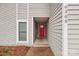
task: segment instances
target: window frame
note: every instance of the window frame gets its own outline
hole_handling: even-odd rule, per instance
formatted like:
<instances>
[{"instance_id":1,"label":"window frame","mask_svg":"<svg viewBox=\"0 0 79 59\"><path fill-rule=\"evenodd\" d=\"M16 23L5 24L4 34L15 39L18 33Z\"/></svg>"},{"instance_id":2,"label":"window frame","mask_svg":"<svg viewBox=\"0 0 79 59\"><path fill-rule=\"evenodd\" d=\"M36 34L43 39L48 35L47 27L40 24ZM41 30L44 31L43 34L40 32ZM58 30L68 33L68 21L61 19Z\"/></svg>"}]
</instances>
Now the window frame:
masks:
<instances>
[{"instance_id":1,"label":"window frame","mask_svg":"<svg viewBox=\"0 0 79 59\"><path fill-rule=\"evenodd\" d=\"M28 43L28 24L27 20L21 19L22 20L17 20L17 43ZM26 41L19 41L19 23L22 22L26 22Z\"/></svg>"}]
</instances>

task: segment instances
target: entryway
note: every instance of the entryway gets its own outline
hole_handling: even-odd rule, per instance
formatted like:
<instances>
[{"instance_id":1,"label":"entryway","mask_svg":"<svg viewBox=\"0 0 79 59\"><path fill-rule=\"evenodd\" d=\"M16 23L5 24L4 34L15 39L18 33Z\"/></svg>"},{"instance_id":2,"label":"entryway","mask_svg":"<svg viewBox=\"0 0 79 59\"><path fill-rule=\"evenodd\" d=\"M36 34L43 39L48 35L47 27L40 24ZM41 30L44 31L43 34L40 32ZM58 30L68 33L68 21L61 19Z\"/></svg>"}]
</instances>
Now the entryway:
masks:
<instances>
[{"instance_id":1,"label":"entryway","mask_svg":"<svg viewBox=\"0 0 79 59\"><path fill-rule=\"evenodd\" d=\"M33 25L34 29L33 28L34 32L33 30L34 33L34 36L33 45L39 47L48 47L47 32L47 25L49 17L34 17L33 19L33 23L34 27Z\"/></svg>"}]
</instances>

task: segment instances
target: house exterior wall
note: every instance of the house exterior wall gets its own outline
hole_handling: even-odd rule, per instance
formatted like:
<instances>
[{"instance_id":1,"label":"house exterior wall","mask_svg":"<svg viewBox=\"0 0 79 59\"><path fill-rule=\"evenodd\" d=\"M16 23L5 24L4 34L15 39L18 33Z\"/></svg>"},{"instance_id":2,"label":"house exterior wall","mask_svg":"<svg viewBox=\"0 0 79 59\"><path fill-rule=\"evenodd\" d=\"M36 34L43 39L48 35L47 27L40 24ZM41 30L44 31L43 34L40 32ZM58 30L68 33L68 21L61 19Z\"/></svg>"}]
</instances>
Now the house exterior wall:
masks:
<instances>
[{"instance_id":1,"label":"house exterior wall","mask_svg":"<svg viewBox=\"0 0 79 59\"><path fill-rule=\"evenodd\" d=\"M12 3L0 3L0 45L15 45L16 43L16 4Z\"/></svg>"},{"instance_id":2,"label":"house exterior wall","mask_svg":"<svg viewBox=\"0 0 79 59\"><path fill-rule=\"evenodd\" d=\"M17 28L16 25L16 21L20 20L24 20L28 21L28 40L29 40L27 44L29 45L33 45L33 40L34 38L33 33L34 35L34 30L33 17L50 17L48 24L47 28L48 27L47 31L48 30L47 34L49 43L52 50L55 54L56 55L62 55L62 44L63 46L62 33L63 33L62 30L62 19L63 21L62 16L62 4L58 3L49 4L47 3L29 3L29 4L27 7L27 3L19 3L18 5L14 3L0 3L0 43L1 47L3 45L16 45L16 43L18 44L20 43L17 43L17 39L16 35L17 36L16 32ZM77 4L72 3L74 4L67 4L67 6L65 6L65 9L67 10L64 10L65 14L65 19L67 19L68 27L68 39L67 39L68 41L67 46L68 44L67 50L68 48L68 55L79 55L79 4L75 3ZM21 43L24 44L26 43ZM28 7L28 9L26 8Z\"/></svg>"},{"instance_id":3,"label":"house exterior wall","mask_svg":"<svg viewBox=\"0 0 79 59\"><path fill-rule=\"evenodd\" d=\"M13 3L9 4L11 3L1 3L0 6L0 29L1 27L0 32L0 45L7 45L5 44L10 45L16 45L16 42L18 45L19 43L17 43L17 38L16 35L17 37L16 31L17 33L17 28L16 24L17 26L16 22L19 20L24 20L28 21L28 40L29 40L27 44L30 45L34 44L33 43L33 17L49 17L49 4L43 3L30 3L27 7L27 3L15 3L17 4ZM28 6L28 10L27 8ZM24 42L23 44L25 44Z\"/></svg>"},{"instance_id":4,"label":"house exterior wall","mask_svg":"<svg viewBox=\"0 0 79 59\"><path fill-rule=\"evenodd\" d=\"M62 4L58 3L59 4L52 4L50 5L50 9L51 15L49 16L51 16L49 20L48 27L48 38L50 46L52 50L57 57L58 54L58 56L62 55Z\"/></svg>"},{"instance_id":5,"label":"house exterior wall","mask_svg":"<svg viewBox=\"0 0 79 59\"><path fill-rule=\"evenodd\" d=\"M67 7L67 11L68 15L67 14L68 22L68 55L73 56L79 56L79 4L75 3L71 3L73 4L69 4L65 7Z\"/></svg>"}]
</instances>

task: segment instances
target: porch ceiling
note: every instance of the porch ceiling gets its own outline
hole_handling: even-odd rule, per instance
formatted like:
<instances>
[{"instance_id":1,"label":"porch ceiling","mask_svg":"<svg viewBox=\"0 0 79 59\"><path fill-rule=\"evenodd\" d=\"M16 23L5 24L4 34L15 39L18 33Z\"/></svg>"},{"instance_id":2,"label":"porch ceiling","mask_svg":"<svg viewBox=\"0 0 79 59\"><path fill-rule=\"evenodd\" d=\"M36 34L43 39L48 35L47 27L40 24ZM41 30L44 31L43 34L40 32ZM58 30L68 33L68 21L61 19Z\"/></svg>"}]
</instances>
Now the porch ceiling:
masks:
<instances>
[{"instance_id":1,"label":"porch ceiling","mask_svg":"<svg viewBox=\"0 0 79 59\"><path fill-rule=\"evenodd\" d=\"M47 22L49 18L50 17L36 17L34 18L36 22Z\"/></svg>"}]
</instances>

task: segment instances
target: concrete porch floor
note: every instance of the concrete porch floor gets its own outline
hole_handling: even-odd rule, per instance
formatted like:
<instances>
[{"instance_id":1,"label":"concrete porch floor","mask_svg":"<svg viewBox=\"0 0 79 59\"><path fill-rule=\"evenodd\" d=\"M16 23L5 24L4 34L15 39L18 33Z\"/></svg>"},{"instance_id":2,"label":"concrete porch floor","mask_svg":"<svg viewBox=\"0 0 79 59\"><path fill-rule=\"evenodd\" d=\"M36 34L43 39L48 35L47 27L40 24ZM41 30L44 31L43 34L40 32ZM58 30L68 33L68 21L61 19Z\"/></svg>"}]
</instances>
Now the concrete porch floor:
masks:
<instances>
[{"instance_id":1,"label":"concrete porch floor","mask_svg":"<svg viewBox=\"0 0 79 59\"><path fill-rule=\"evenodd\" d=\"M27 56L54 56L54 54L49 47L33 47L35 48L31 47L28 51L26 55Z\"/></svg>"},{"instance_id":2,"label":"concrete porch floor","mask_svg":"<svg viewBox=\"0 0 79 59\"><path fill-rule=\"evenodd\" d=\"M34 42L34 46L41 47L49 47L47 39L36 39Z\"/></svg>"}]
</instances>

